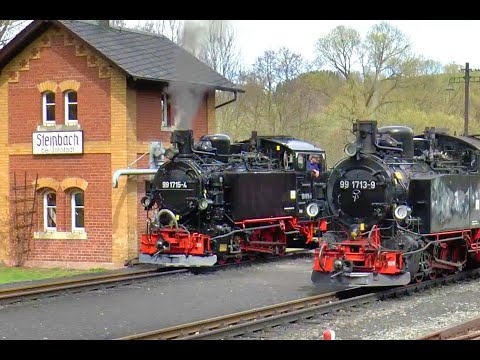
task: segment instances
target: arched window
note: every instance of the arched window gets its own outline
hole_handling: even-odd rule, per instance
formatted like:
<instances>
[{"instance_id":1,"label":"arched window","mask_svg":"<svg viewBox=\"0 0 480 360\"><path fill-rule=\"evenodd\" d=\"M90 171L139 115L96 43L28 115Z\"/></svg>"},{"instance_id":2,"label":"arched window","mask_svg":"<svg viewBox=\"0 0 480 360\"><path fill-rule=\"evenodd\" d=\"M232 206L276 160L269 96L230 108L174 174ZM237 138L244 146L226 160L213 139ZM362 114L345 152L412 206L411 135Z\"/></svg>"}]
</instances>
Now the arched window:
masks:
<instances>
[{"instance_id":1,"label":"arched window","mask_svg":"<svg viewBox=\"0 0 480 360\"><path fill-rule=\"evenodd\" d=\"M84 231L85 227L84 222L84 192L80 190L77 190L72 193L71 201L72 211L71 210L72 216L72 231Z\"/></svg>"},{"instance_id":2,"label":"arched window","mask_svg":"<svg viewBox=\"0 0 480 360\"><path fill-rule=\"evenodd\" d=\"M44 193L43 205L44 211L44 226L45 230L51 230L55 231L57 226L57 216L56 218L57 211L57 207L56 194L53 190L49 190Z\"/></svg>"},{"instance_id":3,"label":"arched window","mask_svg":"<svg viewBox=\"0 0 480 360\"><path fill-rule=\"evenodd\" d=\"M42 103L43 123L45 125L55 125L55 93L50 91L47 91L43 93L42 98Z\"/></svg>"},{"instance_id":4,"label":"arched window","mask_svg":"<svg viewBox=\"0 0 480 360\"><path fill-rule=\"evenodd\" d=\"M69 91L65 92L65 97L64 101L65 107L65 123L68 124L77 124L78 119L77 110L78 105L77 98L77 92L72 90L73 91Z\"/></svg>"}]
</instances>

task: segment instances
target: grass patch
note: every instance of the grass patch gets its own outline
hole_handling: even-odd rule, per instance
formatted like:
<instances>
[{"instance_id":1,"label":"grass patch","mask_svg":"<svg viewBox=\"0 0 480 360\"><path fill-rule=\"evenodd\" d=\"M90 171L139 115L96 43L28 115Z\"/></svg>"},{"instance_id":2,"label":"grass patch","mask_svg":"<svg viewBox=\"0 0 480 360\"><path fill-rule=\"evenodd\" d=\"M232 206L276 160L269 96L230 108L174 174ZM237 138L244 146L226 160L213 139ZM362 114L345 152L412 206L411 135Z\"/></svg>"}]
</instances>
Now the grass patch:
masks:
<instances>
[{"instance_id":1,"label":"grass patch","mask_svg":"<svg viewBox=\"0 0 480 360\"><path fill-rule=\"evenodd\" d=\"M75 270L56 268L49 269L37 268L8 267L7 267L0 265L0 284L4 284L9 283L27 281L38 280L42 279L64 277L73 276L83 274L90 274L105 271L105 269L103 269Z\"/></svg>"}]
</instances>

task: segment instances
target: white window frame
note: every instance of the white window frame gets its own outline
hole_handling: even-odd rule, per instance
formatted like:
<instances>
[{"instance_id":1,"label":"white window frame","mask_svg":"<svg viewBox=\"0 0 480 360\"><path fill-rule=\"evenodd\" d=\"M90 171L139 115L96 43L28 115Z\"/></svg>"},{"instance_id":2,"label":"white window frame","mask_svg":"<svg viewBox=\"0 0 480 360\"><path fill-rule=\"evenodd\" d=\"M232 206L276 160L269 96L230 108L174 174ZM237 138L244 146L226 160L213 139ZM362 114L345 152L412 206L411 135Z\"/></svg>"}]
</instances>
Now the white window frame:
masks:
<instances>
[{"instance_id":1,"label":"white window frame","mask_svg":"<svg viewBox=\"0 0 480 360\"><path fill-rule=\"evenodd\" d=\"M52 193L56 195L56 192L52 190L49 190L44 193L43 200L44 220L44 227L45 231L56 231L58 223L57 222L57 198L55 195L55 206L49 205L48 204L47 196ZM55 208L55 220L56 226L54 227L49 227L48 224L48 209L50 208Z\"/></svg>"},{"instance_id":2,"label":"white window frame","mask_svg":"<svg viewBox=\"0 0 480 360\"><path fill-rule=\"evenodd\" d=\"M162 112L161 115L161 130L164 131L171 131L175 130L175 124L172 125L172 121L176 120L174 119L176 118L170 119L169 120L168 113L168 95L165 93L162 94L161 103Z\"/></svg>"},{"instance_id":3,"label":"white window frame","mask_svg":"<svg viewBox=\"0 0 480 360\"><path fill-rule=\"evenodd\" d=\"M164 94L162 94L161 107L162 105L162 127L169 127L168 122L168 109L167 96L164 92Z\"/></svg>"},{"instance_id":4,"label":"white window frame","mask_svg":"<svg viewBox=\"0 0 480 360\"><path fill-rule=\"evenodd\" d=\"M65 117L65 124L68 125L77 125L78 123L78 94L79 93L74 90L69 90L65 92L64 97ZM73 120L69 120L69 104L73 104L77 105L77 119ZM75 102L70 102L67 95L71 93L76 93L77 95L77 101Z\"/></svg>"},{"instance_id":5,"label":"white window frame","mask_svg":"<svg viewBox=\"0 0 480 360\"><path fill-rule=\"evenodd\" d=\"M85 203L85 195L84 191L75 191L71 193L71 216L72 232L85 232L85 205L79 206L76 203L75 199L75 195L80 193L83 194L83 199ZM77 227L76 224L76 208L80 208L84 209L84 226L82 227Z\"/></svg>"},{"instance_id":6,"label":"white window frame","mask_svg":"<svg viewBox=\"0 0 480 360\"><path fill-rule=\"evenodd\" d=\"M42 107L43 125L46 126L52 126L56 125L56 119L54 120L47 120L47 105L53 105L54 107L55 119L56 117L56 113L55 109L56 103L57 102L50 103L47 103L47 94L53 93L56 102L56 96L57 95L53 92L51 91L47 91L42 94Z\"/></svg>"}]
</instances>

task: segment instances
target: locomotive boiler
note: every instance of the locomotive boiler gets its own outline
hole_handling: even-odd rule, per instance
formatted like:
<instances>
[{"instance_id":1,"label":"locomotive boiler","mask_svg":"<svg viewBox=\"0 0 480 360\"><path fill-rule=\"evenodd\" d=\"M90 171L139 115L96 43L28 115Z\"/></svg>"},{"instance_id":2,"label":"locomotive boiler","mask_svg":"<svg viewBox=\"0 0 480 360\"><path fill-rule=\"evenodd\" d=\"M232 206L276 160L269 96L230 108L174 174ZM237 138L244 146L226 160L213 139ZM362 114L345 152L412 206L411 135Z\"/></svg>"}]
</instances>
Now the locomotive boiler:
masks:
<instances>
[{"instance_id":1,"label":"locomotive boiler","mask_svg":"<svg viewBox=\"0 0 480 360\"><path fill-rule=\"evenodd\" d=\"M332 282L345 285L374 286L404 285L408 283L460 271L470 264L475 264L480 260L478 244L480 237L480 177L478 170L480 155L480 140L473 136L452 136L442 130L427 128L423 134L415 136L410 128L402 126L389 126L378 128L376 121L358 121L352 126L357 139L345 147L346 157L338 162L332 169L326 185L328 211L333 216L316 250L312 275L312 282Z\"/></svg>"},{"instance_id":2,"label":"locomotive boiler","mask_svg":"<svg viewBox=\"0 0 480 360\"><path fill-rule=\"evenodd\" d=\"M156 264L164 266L208 266L229 261L239 262L244 258L260 254L283 255L290 243L311 243L315 234L322 225L321 220L324 196L322 184L315 181L306 169L307 157L315 154L322 159L321 166L325 168L325 152L313 145L290 137L262 137L253 132L251 139L233 144L228 136L219 134L204 136L195 144L192 130L179 130L172 133L171 140L172 148L166 150L165 155L168 160L160 166L141 201L147 213L147 225L145 233L141 235L141 251L138 262Z\"/></svg>"}]
</instances>

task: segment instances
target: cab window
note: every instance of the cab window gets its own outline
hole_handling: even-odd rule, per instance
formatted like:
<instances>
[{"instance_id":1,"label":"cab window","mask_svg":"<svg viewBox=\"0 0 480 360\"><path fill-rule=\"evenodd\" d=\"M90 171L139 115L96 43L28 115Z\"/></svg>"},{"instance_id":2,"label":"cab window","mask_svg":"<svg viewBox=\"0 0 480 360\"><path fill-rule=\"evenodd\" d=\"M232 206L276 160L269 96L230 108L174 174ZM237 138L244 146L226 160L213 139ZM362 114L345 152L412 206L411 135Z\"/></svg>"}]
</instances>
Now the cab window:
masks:
<instances>
[{"instance_id":1,"label":"cab window","mask_svg":"<svg viewBox=\"0 0 480 360\"><path fill-rule=\"evenodd\" d=\"M297 169L300 170L305 170L306 168L306 154L298 153L297 156Z\"/></svg>"}]
</instances>

